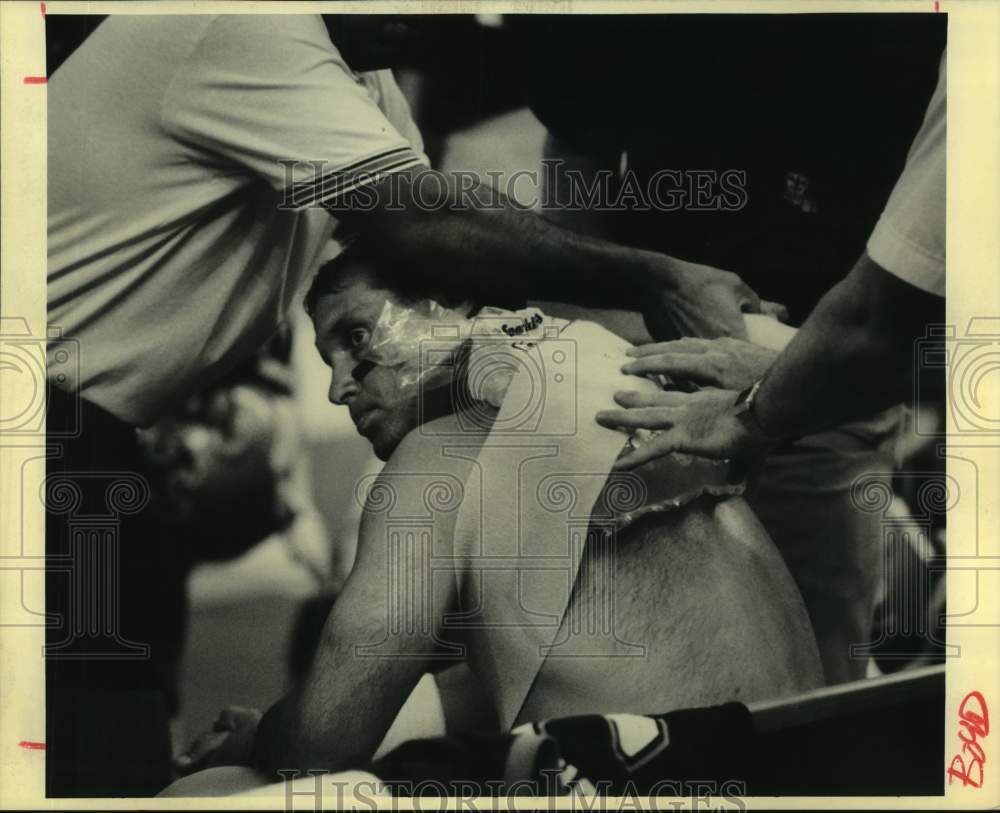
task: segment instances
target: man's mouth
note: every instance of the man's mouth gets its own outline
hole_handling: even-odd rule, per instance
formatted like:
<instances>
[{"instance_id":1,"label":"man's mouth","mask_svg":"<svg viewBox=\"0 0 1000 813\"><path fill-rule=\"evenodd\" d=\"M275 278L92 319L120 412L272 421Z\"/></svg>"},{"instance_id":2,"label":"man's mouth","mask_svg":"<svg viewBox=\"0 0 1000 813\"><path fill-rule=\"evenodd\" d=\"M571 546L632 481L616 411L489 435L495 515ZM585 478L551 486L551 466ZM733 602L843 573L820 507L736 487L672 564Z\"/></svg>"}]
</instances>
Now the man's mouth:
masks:
<instances>
[{"instance_id":1,"label":"man's mouth","mask_svg":"<svg viewBox=\"0 0 1000 813\"><path fill-rule=\"evenodd\" d=\"M353 416L354 423L359 434L368 438L368 432L373 426L376 411L373 407Z\"/></svg>"}]
</instances>

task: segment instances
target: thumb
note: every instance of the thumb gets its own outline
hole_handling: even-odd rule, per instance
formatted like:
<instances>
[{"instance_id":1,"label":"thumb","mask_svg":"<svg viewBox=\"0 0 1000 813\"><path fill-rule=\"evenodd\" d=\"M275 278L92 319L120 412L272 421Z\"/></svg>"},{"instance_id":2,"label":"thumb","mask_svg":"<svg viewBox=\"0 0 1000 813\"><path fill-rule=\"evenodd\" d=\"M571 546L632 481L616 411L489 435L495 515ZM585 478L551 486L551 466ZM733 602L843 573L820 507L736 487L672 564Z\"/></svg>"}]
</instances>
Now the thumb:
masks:
<instances>
[{"instance_id":1,"label":"thumb","mask_svg":"<svg viewBox=\"0 0 1000 813\"><path fill-rule=\"evenodd\" d=\"M761 313L761 299L751 287L741 280L737 289L737 295L740 306L740 310L745 313Z\"/></svg>"},{"instance_id":2,"label":"thumb","mask_svg":"<svg viewBox=\"0 0 1000 813\"><path fill-rule=\"evenodd\" d=\"M233 731L237 729L242 719L246 717L248 710L242 707L233 706L222 709L213 725L214 731Z\"/></svg>"},{"instance_id":3,"label":"thumb","mask_svg":"<svg viewBox=\"0 0 1000 813\"><path fill-rule=\"evenodd\" d=\"M658 434L640 446L620 456L613 464L613 471L627 471L651 460L671 454L676 448L675 435L670 429Z\"/></svg>"},{"instance_id":4,"label":"thumb","mask_svg":"<svg viewBox=\"0 0 1000 813\"><path fill-rule=\"evenodd\" d=\"M197 770L209 755L220 747L232 733L228 731L208 732L202 735L189 747L188 751L177 757L174 764L181 773L189 773Z\"/></svg>"},{"instance_id":5,"label":"thumb","mask_svg":"<svg viewBox=\"0 0 1000 813\"><path fill-rule=\"evenodd\" d=\"M761 312L765 315L771 316L781 323L788 323L790 318L790 314L787 307L781 303L764 300L761 300Z\"/></svg>"},{"instance_id":6,"label":"thumb","mask_svg":"<svg viewBox=\"0 0 1000 813\"><path fill-rule=\"evenodd\" d=\"M237 706L232 706L221 711L215 726L215 730L226 730L237 731L250 726L256 726L262 716L261 712L256 708Z\"/></svg>"}]
</instances>

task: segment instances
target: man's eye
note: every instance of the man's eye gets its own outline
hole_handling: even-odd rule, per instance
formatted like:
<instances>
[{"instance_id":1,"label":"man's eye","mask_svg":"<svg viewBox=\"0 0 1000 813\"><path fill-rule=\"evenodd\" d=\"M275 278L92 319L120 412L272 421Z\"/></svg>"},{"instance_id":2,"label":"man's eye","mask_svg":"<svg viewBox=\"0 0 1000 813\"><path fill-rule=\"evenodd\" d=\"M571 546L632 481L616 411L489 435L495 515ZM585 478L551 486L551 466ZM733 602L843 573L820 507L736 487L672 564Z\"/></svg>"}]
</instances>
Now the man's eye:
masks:
<instances>
[{"instance_id":1,"label":"man's eye","mask_svg":"<svg viewBox=\"0 0 1000 813\"><path fill-rule=\"evenodd\" d=\"M358 327L350 330L348 336L350 347L355 350L361 348L367 344L369 337L369 333L366 328Z\"/></svg>"}]
</instances>

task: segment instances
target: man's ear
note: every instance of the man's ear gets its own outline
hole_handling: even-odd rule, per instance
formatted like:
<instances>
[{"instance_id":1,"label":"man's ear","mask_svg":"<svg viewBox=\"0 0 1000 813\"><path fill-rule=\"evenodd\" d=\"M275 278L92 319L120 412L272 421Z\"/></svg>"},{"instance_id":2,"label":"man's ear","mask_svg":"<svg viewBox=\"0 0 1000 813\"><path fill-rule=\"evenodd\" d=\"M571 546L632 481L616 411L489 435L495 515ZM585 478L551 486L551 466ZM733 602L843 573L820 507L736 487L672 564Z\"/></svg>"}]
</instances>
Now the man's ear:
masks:
<instances>
[{"instance_id":1,"label":"man's ear","mask_svg":"<svg viewBox=\"0 0 1000 813\"><path fill-rule=\"evenodd\" d=\"M428 301L442 308L450 311L454 311L467 318L476 314L480 310L482 306L474 303L470 300L466 299L454 299L445 295L432 297Z\"/></svg>"},{"instance_id":2,"label":"man's ear","mask_svg":"<svg viewBox=\"0 0 1000 813\"><path fill-rule=\"evenodd\" d=\"M477 314L481 310L482 306L469 300L463 300L462 302L454 306L454 309L460 312L467 318L469 318Z\"/></svg>"}]
</instances>

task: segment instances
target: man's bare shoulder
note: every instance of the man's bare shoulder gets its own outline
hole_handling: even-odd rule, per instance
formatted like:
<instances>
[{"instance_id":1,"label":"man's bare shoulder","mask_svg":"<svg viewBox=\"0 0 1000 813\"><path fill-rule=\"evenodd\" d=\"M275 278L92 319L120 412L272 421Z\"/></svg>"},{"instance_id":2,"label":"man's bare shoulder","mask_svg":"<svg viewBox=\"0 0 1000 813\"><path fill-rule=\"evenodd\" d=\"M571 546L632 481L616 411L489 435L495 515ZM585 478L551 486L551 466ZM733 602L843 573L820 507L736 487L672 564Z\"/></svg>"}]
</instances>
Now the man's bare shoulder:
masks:
<instances>
[{"instance_id":1,"label":"man's bare shoulder","mask_svg":"<svg viewBox=\"0 0 1000 813\"><path fill-rule=\"evenodd\" d=\"M452 514L471 493L478 498L478 488L474 477L470 480L479 452L489 434L488 428L478 428L452 414L423 424L404 437L373 483L366 500L366 514L371 521L385 513L386 504L396 511L424 513L430 507L436 515Z\"/></svg>"},{"instance_id":2,"label":"man's bare shoulder","mask_svg":"<svg viewBox=\"0 0 1000 813\"><path fill-rule=\"evenodd\" d=\"M469 460L484 444L489 434L490 426L483 426L483 422L470 420L454 414L450 414L418 426L406 435L385 465L382 472L391 475L396 473L452 469L468 471Z\"/></svg>"},{"instance_id":3,"label":"man's bare shoulder","mask_svg":"<svg viewBox=\"0 0 1000 813\"><path fill-rule=\"evenodd\" d=\"M489 432L462 431L462 426L453 415L419 426L404 438L368 489L360 527L359 557L364 556L366 561L379 562L386 544L371 544L388 538L390 524L400 525L394 520L415 521L424 527L428 521L433 522L433 549L440 562L452 555L453 535L460 508L470 500L474 506L482 501L478 478L473 474L479 452Z\"/></svg>"}]
</instances>

